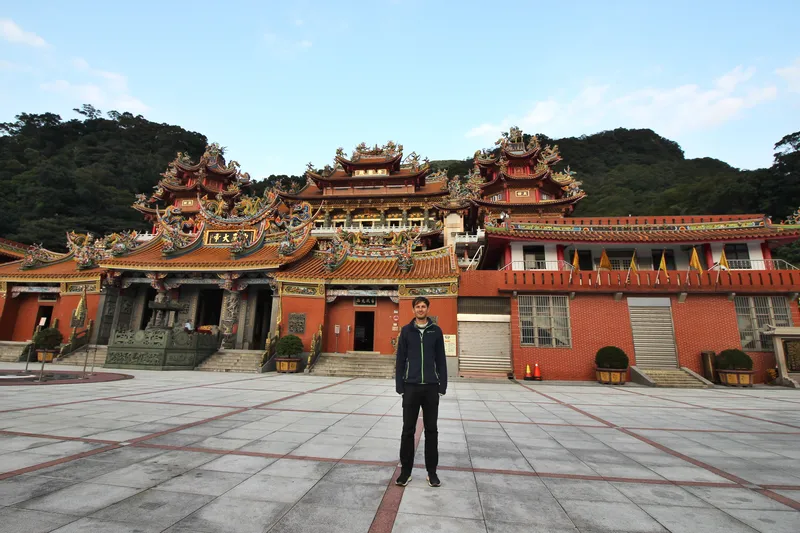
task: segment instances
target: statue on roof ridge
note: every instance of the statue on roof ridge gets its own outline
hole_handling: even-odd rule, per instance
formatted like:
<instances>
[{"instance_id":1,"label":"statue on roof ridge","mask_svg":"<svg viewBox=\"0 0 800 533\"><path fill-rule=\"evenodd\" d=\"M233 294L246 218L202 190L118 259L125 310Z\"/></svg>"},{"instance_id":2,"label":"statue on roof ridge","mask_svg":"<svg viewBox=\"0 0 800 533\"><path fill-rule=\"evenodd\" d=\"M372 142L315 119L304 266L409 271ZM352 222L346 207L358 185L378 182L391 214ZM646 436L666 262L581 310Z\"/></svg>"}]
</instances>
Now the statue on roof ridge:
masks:
<instances>
[{"instance_id":1,"label":"statue on roof ridge","mask_svg":"<svg viewBox=\"0 0 800 533\"><path fill-rule=\"evenodd\" d=\"M528 151L532 151L537 150L540 148L540 144L538 139L536 135L532 135L527 145L526 150Z\"/></svg>"},{"instance_id":2,"label":"statue on roof ridge","mask_svg":"<svg viewBox=\"0 0 800 533\"><path fill-rule=\"evenodd\" d=\"M554 145L552 148L550 145L546 145L542 152L540 156L540 160L546 164L551 165L561 160L558 145Z\"/></svg>"},{"instance_id":3,"label":"statue on roof ridge","mask_svg":"<svg viewBox=\"0 0 800 533\"><path fill-rule=\"evenodd\" d=\"M795 211L785 219L786 220L781 223L785 224L796 225L800 225L800 208L799 208Z\"/></svg>"}]
</instances>

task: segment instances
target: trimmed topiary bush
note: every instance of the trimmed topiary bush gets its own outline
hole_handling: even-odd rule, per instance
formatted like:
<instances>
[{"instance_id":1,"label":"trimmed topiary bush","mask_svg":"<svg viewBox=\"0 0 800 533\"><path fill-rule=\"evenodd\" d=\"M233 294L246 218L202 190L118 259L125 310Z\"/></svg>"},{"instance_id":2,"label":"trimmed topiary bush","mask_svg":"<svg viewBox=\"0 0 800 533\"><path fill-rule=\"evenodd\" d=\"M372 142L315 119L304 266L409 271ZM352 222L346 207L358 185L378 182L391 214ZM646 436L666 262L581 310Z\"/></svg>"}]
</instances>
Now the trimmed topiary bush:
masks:
<instances>
[{"instance_id":1,"label":"trimmed topiary bush","mask_svg":"<svg viewBox=\"0 0 800 533\"><path fill-rule=\"evenodd\" d=\"M750 356L741 350L735 349L730 349L720 352L715 359L716 368L720 370L743 370L750 371L753 367L753 362Z\"/></svg>"},{"instance_id":2,"label":"trimmed topiary bush","mask_svg":"<svg viewBox=\"0 0 800 533\"><path fill-rule=\"evenodd\" d=\"M286 335L278 340L276 347L276 353L278 357L299 357L303 351L303 344L301 339L295 335Z\"/></svg>"},{"instance_id":3,"label":"trimmed topiary bush","mask_svg":"<svg viewBox=\"0 0 800 533\"><path fill-rule=\"evenodd\" d=\"M62 343L63 337L60 331L55 328L47 328L42 330L41 330L34 335L33 339L36 349L45 350L54 350Z\"/></svg>"},{"instance_id":4,"label":"trimmed topiary bush","mask_svg":"<svg viewBox=\"0 0 800 533\"><path fill-rule=\"evenodd\" d=\"M627 354L620 348L612 346L608 346L600 349L596 355L595 361L597 368L606 369L628 369L629 361Z\"/></svg>"}]
</instances>

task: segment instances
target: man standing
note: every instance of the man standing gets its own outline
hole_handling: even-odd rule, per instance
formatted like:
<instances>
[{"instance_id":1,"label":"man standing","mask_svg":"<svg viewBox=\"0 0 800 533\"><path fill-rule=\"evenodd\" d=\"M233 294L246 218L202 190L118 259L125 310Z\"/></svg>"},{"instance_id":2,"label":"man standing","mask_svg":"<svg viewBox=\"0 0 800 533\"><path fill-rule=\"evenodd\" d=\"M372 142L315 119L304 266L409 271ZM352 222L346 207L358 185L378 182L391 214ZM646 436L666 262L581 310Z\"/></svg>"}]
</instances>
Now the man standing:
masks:
<instances>
[{"instance_id":1,"label":"man standing","mask_svg":"<svg viewBox=\"0 0 800 533\"><path fill-rule=\"evenodd\" d=\"M438 431L437 427L439 398L446 393L447 383L447 373L443 334L441 329L428 318L429 300L424 297L418 297L413 300L414 319L401 330L398 342L396 365L396 392L402 396L403 414L403 426L400 449L401 473L395 481L397 485L404 486L410 482L414 458L414 437L420 408L422 408L425 433L425 462L428 475L427 479L430 487L439 487L441 483L436 473L438 462Z\"/></svg>"}]
</instances>

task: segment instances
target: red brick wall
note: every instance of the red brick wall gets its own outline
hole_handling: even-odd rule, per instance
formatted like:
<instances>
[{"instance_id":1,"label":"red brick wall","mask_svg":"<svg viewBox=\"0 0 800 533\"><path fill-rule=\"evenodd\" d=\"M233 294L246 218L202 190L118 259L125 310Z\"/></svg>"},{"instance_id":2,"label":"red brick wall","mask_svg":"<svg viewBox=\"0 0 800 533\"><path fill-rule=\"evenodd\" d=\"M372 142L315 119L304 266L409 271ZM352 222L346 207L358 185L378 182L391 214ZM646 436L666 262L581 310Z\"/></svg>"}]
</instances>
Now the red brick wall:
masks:
<instances>
[{"instance_id":1,"label":"red brick wall","mask_svg":"<svg viewBox=\"0 0 800 533\"><path fill-rule=\"evenodd\" d=\"M443 334L448 335L453 334L457 334L457 318L458 306L456 297L438 297L436 298L429 298L430 303L429 312L429 316L437 316L437 324L442 328ZM404 298L400 300L400 327L409 323L414 317L412 303L414 298Z\"/></svg>"},{"instance_id":2,"label":"red brick wall","mask_svg":"<svg viewBox=\"0 0 800 533\"><path fill-rule=\"evenodd\" d=\"M572 338L572 348L540 348L520 345L519 311L518 300L512 297L511 314L511 327L514 375L520 379L525 373L525 366L529 364L532 368L538 362L544 380L595 380L594 361L597 350L608 345L614 345L623 349L629 356L631 365L635 364L632 336L626 300L616 302L611 295L578 295L569 304Z\"/></svg>"},{"instance_id":3,"label":"red brick wall","mask_svg":"<svg viewBox=\"0 0 800 533\"><path fill-rule=\"evenodd\" d=\"M54 302L38 302L38 294L34 293L22 293L12 300L18 300L18 309L15 321L12 327L11 338L12 341L24 341L31 340L36 324L36 317L38 312L39 306L54 306ZM53 319L57 318L54 310L53 315ZM52 325L52 318L51 321L49 325Z\"/></svg>"},{"instance_id":4,"label":"red brick wall","mask_svg":"<svg viewBox=\"0 0 800 533\"><path fill-rule=\"evenodd\" d=\"M693 295L689 294L684 303L679 303L676 296L671 297L673 317L679 364L703 375L701 352L709 350L716 352L731 348L741 349L741 345L734 303L724 295Z\"/></svg>"},{"instance_id":5,"label":"red brick wall","mask_svg":"<svg viewBox=\"0 0 800 533\"><path fill-rule=\"evenodd\" d=\"M9 291L4 297L0 297L0 340L11 340L18 309L18 302L16 299L12 299Z\"/></svg>"},{"instance_id":6,"label":"red brick wall","mask_svg":"<svg viewBox=\"0 0 800 533\"><path fill-rule=\"evenodd\" d=\"M40 307L54 307L49 327L58 319L58 328L66 343L71 332L70 324L72 313L78 305L81 295L79 294L61 295L56 302L39 302L37 293L23 293L15 298L7 297L7 303L0 319L0 339L18 341L24 341L31 340L36 324L36 318ZM100 294L87 294L87 301L88 310L87 318L96 320Z\"/></svg>"}]
</instances>

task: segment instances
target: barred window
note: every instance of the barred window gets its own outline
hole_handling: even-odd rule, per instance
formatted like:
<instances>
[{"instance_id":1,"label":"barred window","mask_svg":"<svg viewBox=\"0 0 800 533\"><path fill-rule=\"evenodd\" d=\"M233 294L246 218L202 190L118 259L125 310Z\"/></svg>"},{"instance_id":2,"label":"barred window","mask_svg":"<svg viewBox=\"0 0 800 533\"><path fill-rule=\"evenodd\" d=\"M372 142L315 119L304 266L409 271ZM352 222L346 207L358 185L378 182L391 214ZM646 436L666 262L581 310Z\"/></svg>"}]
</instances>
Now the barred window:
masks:
<instances>
[{"instance_id":1,"label":"barred window","mask_svg":"<svg viewBox=\"0 0 800 533\"><path fill-rule=\"evenodd\" d=\"M521 344L539 347L571 347L571 334L568 301L567 296L554 296L520 295L518 299L521 337Z\"/></svg>"},{"instance_id":2,"label":"barred window","mask_svg":"<svg viewBox=\"0 0 800 533\"><path fill-rule=\"evenodd\" d=\"M777 327L791 327L792 325L789 303L788 299L784 297L768 297L764 296L750 297L739 296L734 298L742 349L753 351L771 351L773 347L772 337L765 334L762 328L768 324Z\"/></svg>"}]
</instances>

